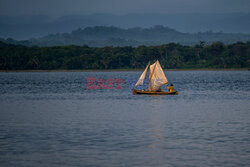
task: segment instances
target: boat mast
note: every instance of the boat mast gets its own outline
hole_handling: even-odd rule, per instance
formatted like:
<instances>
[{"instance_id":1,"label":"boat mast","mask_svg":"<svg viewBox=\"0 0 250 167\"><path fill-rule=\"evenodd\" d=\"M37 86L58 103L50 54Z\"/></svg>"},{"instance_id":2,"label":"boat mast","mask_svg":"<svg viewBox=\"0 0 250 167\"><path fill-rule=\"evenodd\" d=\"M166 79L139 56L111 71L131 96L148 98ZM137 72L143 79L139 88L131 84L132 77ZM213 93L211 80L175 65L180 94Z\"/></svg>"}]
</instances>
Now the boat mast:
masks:
<instances>
[{"instance_id":1,"label":"boat mast","mask_svg":"<svg viewBox=\"0 0 250 167\"><path fill-rule=\"evenodd\" d=\"M149 69L149 88L151 91L151 85L150 87L151 83L150 85L152 77L152 76L155 70L157 62L158 62L158 60L154 63L156 63L152 72L151 74L150 70L150 66Z\"/></svg>"}]
</instances>

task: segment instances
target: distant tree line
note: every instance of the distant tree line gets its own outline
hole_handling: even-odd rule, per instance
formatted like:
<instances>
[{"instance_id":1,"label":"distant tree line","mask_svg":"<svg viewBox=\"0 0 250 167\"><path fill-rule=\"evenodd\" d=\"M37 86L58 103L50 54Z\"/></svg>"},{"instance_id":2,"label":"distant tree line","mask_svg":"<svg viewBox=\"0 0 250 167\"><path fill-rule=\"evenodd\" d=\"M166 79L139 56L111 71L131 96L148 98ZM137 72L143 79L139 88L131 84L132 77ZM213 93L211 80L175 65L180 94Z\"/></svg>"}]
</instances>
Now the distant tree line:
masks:
<instances>
[{"instance_id":1,"label":"distant tree line","mask_svg":"<svg viewBox=\"0 0 250 167\"><path fill-rule=\"evenodd\" d=\"M46 70L69 69L85 70L90 69L129 69L144 68L150 60L152 62L158 59L160 62L163 68L173 69L184 68L249 68L250 64L250 41L244 43L240 42L226 45L220 42L216 42L207 46L204 41L194 46L185 46L175 43L171 43L158 46L118 47L111 47L113 46L99 48L84 46L78 46L72 45L68 46L40 47L35 46L29 47L20 45L16 45L0 42L0 70Z\"/></svg>"},{"instance_id":2,"label":"distant tree line","mask_svg":"<svg viewBox=\"0 0 250 167\"><path fill-rule=\"evenodd\" d=\"M46 36L38 38L34 38L26 40L17 40L9 38L5 39L0 39L0 41L16 45L34 46L34 45L42 47L49 46L57 46L80 45L78 46L87 45L93 47L119 46L131 46L136 47L141 45L150 46L162 45L170 42L174 43L178 43L182 45L191 45L193 46L197 44L201 41L206 41L207 44L211 44L217 41L221 41L225 44L230 44L234 43L238 41L246 42L250 40L250 34L233 33L213 32L211 31L195 33L188 33L178 32L177 30L162 26L163 25L157 25L150 28L142 28L138 27L126 29L112 26L101 26L87 27L83 29L79 28L74 30L70 33L62 33L50 34Z\"/></svg>"}]
</instances>

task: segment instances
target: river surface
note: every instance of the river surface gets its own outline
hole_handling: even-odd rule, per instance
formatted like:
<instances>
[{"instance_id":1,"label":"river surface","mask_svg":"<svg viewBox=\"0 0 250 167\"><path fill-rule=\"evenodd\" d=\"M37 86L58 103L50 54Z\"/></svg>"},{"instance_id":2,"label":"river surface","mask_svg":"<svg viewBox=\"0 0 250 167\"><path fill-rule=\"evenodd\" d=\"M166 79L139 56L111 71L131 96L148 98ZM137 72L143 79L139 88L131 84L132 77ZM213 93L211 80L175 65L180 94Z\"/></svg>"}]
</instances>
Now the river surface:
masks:
<instances>
[{"instance_id":1,"label":"river surface","mask_svg":"<svg viewBox=\"0 0 250 167\"><path fill-rule=\"evenodd\" d=\"M61 167L65 166L104 167L115 167L119 166L130 167L138 167L195 166L199 167L208 166L250 166L250 71L164 71L169 81L174 84L175 89L179 91L179 95L173 96L155 96L133 95L131 90L142 72L4 72L0 72L0 166L37 167ZM119 85L115 84L113 89L87 89L87 77L94 77L98 80L103 79L105 86L107 79L119 79L124 82ZM141 86L140 89L146 89L146 86Z\"/></svg>"}]
</instances>

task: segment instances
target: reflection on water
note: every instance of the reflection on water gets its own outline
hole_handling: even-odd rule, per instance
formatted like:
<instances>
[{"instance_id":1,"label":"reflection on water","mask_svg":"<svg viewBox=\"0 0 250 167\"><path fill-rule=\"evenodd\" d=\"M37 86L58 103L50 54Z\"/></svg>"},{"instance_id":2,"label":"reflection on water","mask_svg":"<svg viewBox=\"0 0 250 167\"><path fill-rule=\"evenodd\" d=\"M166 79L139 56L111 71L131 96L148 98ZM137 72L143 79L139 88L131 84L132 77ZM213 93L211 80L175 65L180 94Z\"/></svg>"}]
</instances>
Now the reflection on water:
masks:
<instances>
[{"instance_id":1,"label":"reflection on water","mask_svg":"<svg viewBox=\"0 0 250 167\"><path fill-rule=\"evenodd\" d=\"M153 96L133 95L131 90L139 77L141 72L66 72L0 73L0 166L130 166L248 166L250 162L249 158L250 154L250 110L250 79L248 71L167 71L166 76L170 82L174 83L175 89L179 91L179 96ZM86 90L86 77L94 77L103 79L112 78L120 78L124 79L123 89L101 90Z\"/></svg>"}]
</instances>

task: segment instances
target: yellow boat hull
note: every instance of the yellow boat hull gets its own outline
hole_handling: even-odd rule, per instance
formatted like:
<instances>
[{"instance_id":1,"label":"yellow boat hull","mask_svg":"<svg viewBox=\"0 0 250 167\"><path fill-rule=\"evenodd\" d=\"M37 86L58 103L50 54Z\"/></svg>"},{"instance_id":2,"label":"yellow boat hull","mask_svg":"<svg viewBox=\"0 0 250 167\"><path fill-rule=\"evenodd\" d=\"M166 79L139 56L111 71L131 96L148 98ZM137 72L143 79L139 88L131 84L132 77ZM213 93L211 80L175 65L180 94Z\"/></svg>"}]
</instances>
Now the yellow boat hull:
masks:
<instances>
[{"instance_id":1,"label":"yellow boat hull","mask_svg":"<svg viewBox=\"0 0 250 167\"><path fill-rule=\"evenodd\" d=\"M137 90L133 89L133 94L136 95L136 94L141 95L178 95L178 91L170 92L166 92L162 91L160 92L156 92L141 90Z\"/></svg>"}]
</instances>

